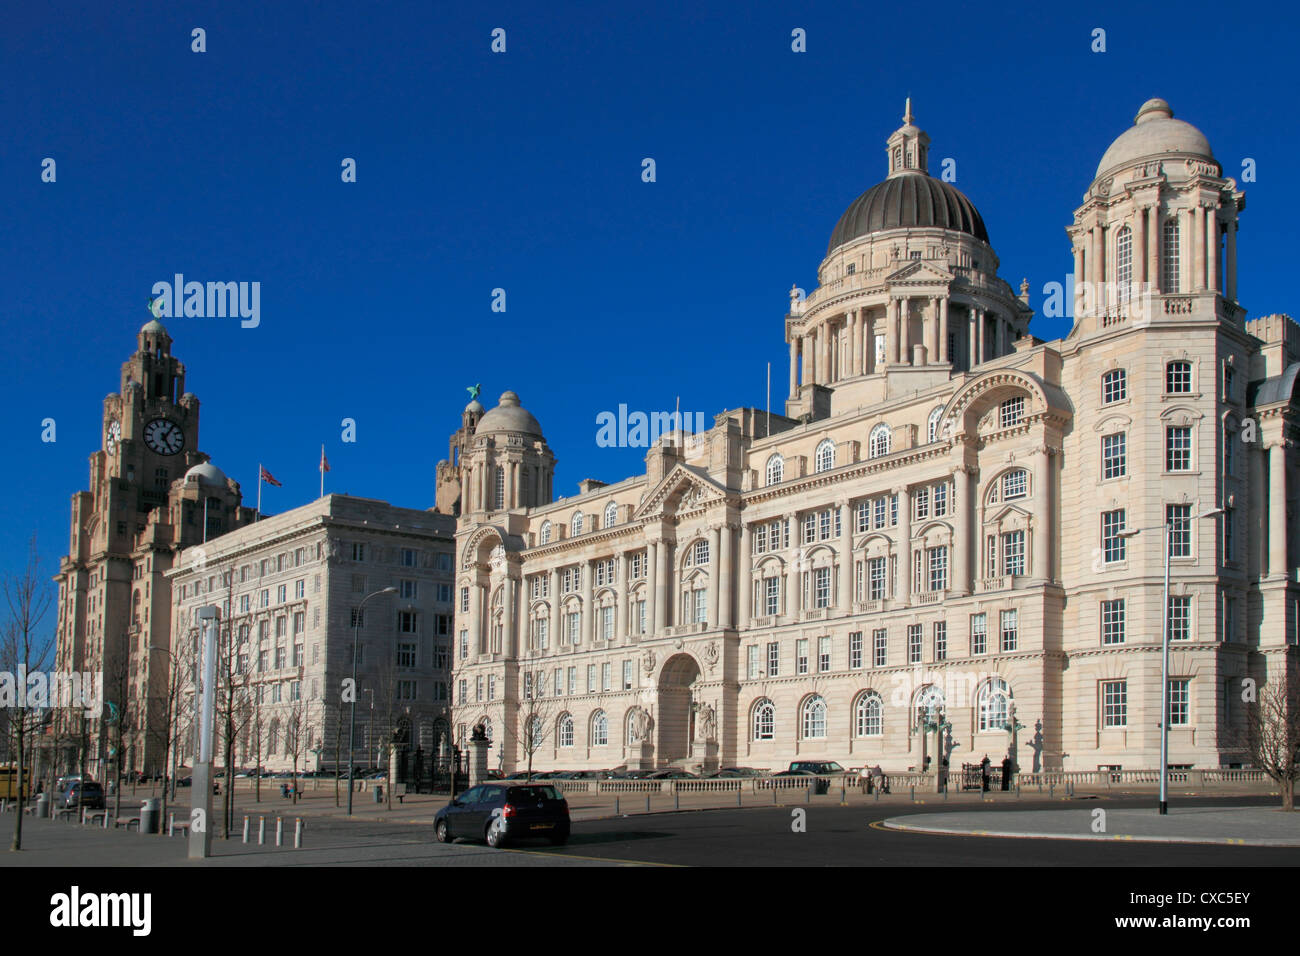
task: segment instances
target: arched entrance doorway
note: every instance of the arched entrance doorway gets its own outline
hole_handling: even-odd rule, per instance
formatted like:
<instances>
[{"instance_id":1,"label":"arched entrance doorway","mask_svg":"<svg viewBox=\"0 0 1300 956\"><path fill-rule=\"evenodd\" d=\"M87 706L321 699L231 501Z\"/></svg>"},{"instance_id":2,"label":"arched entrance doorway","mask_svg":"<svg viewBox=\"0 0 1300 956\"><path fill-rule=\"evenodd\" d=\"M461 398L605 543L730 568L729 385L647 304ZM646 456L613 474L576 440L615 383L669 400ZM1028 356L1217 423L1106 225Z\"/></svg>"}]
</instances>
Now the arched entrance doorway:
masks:
<instances>
[{"instance_id":1,"label":"arched entrance doorway","mask_svg":"<svg viewBox=\"0 0 1300 956\"><path fill-rule=\"evenodd\" d=\"M692 743L695 737L693 698L690 687L701 676L700 668L692 656L679 652L668 659L661 672L658 687L658 729L657 764L663 766L692 757Z\"/></svg>"}]
</instances>

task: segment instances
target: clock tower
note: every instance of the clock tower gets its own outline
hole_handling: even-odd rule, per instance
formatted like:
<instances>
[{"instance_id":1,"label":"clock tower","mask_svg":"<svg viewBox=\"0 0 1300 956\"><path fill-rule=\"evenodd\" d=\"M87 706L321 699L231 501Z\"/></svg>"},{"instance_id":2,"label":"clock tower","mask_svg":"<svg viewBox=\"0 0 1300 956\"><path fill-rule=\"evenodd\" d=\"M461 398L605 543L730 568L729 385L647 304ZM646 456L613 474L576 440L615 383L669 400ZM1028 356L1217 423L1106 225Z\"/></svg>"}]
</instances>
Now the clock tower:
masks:
<instances>
[{"instance_id":1,"label":"clock tower","mask_svg":"<svg viewBox=\"0 0 1300 956\"><path fill-rule=\"evenodd\" d=\"M138 330L136 352L122 365L119 391L103 399L101 448L90 455L90 487L72 498L69 551L60 564L57 647L59 669L103 674L103 699L110 704L101 717L83 720L78 712L62 712L51 742L59 772L164 771L166 754L160 752L172 648L170 571L179 552L251 521L251 511L242 507L239 485L216 469L199 449L199 400L184 390L185 366L171 354L172 339L156 318Z\"/></svg>"}]
</instances>

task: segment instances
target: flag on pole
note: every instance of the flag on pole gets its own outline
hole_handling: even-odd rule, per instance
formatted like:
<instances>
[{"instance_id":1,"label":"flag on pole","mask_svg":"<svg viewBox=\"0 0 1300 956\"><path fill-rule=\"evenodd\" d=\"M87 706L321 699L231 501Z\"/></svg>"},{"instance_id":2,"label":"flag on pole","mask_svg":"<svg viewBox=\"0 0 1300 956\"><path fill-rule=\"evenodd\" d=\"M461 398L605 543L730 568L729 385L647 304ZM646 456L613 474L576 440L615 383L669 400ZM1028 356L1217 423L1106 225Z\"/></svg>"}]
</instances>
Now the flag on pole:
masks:
<instances>
[{"instance_id":1,"label":"flag on pole","mask_svg":"<svg viewBox=\"0 0 1300 956\"><path fill-rule=\"evenodd\" d=\"M329 471L330 467L326 456L323 444L321 445L321 457L319 465L320 477L320 494L322 498L324 494L323 488L324 473Z\"/></svg>"},{"instance_id":2,"label":"flag on pole","mask_svg":"<svg viewBox=\"0 0 1300 956\"><path fill-rule=\"evenodd\" d=\"M282 487L281 482L274 478L272 474L262 466L259 466L260 472L260 481L264 481L269 484L276 487Z\"/></svg>"}]
</instances>

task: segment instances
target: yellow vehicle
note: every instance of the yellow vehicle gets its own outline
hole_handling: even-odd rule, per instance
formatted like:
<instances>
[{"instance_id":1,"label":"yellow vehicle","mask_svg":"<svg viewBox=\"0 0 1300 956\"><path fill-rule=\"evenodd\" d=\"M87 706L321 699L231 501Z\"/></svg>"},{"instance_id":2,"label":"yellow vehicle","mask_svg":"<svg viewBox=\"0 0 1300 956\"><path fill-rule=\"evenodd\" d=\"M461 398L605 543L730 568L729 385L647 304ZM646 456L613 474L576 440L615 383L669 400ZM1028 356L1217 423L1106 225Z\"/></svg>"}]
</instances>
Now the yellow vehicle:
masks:
<instances>
[{"instance_id":1,"label":"yellow vehicle","mask_svg":"<svg viewBox=\"0 0 1300 956\"><path fill-rule=\"evenodd\" d=\"M14 764L0 764L0 799L16 799L18 795L18 767ZM31 791L30 774L24 774L23 785L23 799L30 797Z\"/></svg>"}]
</instances>

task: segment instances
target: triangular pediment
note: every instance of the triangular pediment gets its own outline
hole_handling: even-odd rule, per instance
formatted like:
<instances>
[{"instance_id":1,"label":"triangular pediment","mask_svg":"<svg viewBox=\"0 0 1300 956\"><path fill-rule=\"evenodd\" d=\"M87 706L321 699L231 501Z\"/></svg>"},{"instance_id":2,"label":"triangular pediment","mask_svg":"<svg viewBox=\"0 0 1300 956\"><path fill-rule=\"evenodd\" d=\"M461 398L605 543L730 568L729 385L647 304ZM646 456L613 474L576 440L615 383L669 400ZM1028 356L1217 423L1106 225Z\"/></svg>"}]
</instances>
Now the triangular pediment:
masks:
<instances>
[{"instance_id":1,"label":"triangular pediment","mask_svg":"<svg viewBox=\"0 0 1300 956\"><path fill-rule=\"evenodd\" d=\"M927 261L916 260L908 262L886 278L886 283L903 283L909 285L924 285L928 284L945 285L951 283L954 278L953 274Z\"/></svg>"},{"instance_id":2,"label":"triangular pediment","mask_svg":"<svg viewBox=\"0 0 1300 956\"><path fill-rule=\"evenodd\" d=\"M727 490L703 472L691 466L678 463L661 481L638 507L633 515L634 519L666 512L675 512L704 506L713 501L725 499Z\"/></svg>"}]
</instances>

